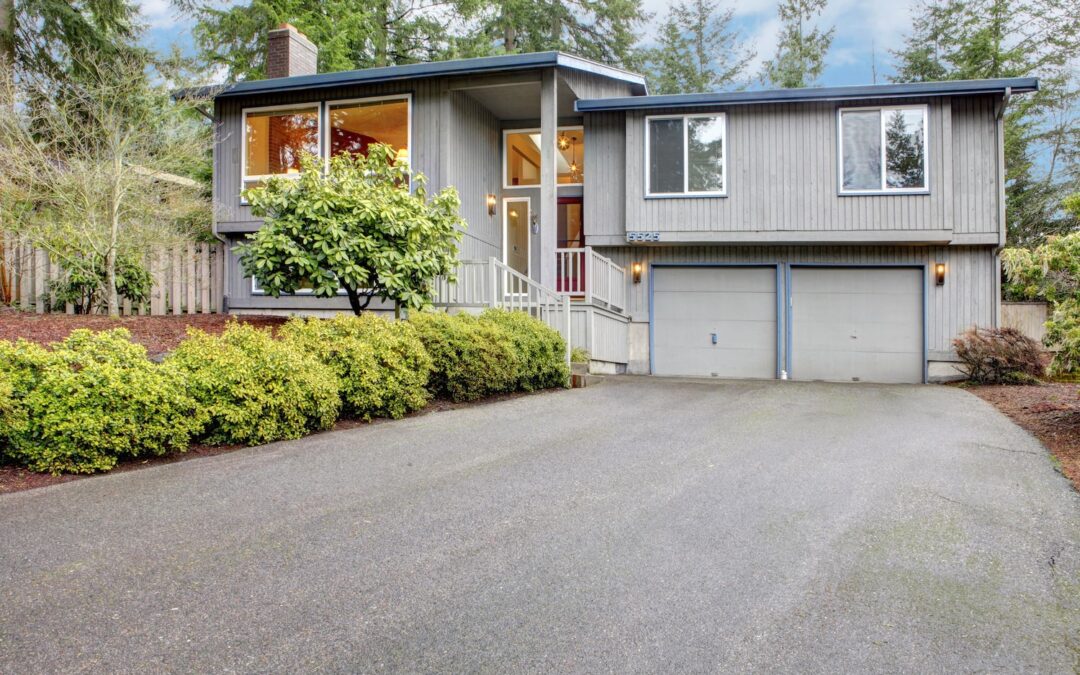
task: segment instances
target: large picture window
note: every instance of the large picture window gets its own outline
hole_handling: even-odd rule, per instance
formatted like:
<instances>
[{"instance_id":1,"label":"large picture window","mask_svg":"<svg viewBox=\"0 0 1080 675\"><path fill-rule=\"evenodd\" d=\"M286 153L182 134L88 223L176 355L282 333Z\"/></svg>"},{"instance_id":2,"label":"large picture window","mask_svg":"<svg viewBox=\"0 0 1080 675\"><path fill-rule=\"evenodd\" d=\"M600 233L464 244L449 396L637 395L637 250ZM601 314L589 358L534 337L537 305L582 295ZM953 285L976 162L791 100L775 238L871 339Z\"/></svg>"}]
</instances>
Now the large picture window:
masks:
<instances>
[{"instance_id":1,"label":"large picture window","mask_svg":"<svg viewBox=\"0 0 1080 675\"><path fill-rule=\"evenodd\" d=\"M271 176L299 174L301 155L305 153L319 155L319 108L318 103L298 106L257 109L244 111L243 187L248 188Z\"/></svg>"},{"instance_id":2,"label":"large picture window","mask_svg":"<svg viewBox=\"0 0 1080 675\"><path fill-rule=\"evenodd\" d=\"M410 139L409 102L408 98L397 97L388 99L371 99L356 101L328 103L329 156L333 156L345 152L365 155L369 146L376 143L388 144L395 149L399 159L409 160Z\"/></svg>"},{"instance_id":3,"label":"large picture window","mask_svg":"<svg viewBox=\"0 0 1080 675\"><path fill-rule=\"evenodd\" d=\"M923 192L928 189L927 170L927 106L898 106L868 109L846 109L840 111L839 123L840 129L841 193L908 192Z\"/></svg>"},{"instance_id":4,"label":"large picture window","mask_svg":"<svg viewBox=\"0 0 1080 675\"><path fill-rule=\"evenodd\" d=\"M539 129L524 129L504 131L504 188L540 186L541 148L541 134ZM556 181L558 185L582 185L584 176L585 146L583 127L559 127L556 139Z\"/></svg>"}]
</instances>

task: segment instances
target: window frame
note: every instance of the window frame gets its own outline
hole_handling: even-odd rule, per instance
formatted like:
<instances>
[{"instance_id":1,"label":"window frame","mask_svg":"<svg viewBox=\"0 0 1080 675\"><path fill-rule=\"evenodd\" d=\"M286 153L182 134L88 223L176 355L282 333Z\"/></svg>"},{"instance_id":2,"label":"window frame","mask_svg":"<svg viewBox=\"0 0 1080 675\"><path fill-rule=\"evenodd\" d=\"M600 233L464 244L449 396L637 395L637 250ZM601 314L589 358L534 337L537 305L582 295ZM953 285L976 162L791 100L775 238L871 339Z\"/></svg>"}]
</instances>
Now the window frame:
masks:
<instances>
[{"instance_id":1,"label":"window frame","mask_svg":"<svg viewBox=\"0 0 1080 675\"><path fill-rule=\"evenodd\" d=\"M507 165L508 144L507 140L508 134L535 133L542 133L540 127L503 129L501 153L502 176L501 180L503 189L515 190L522 189L540 189L542 185L514 185L508 184ZM578 125L557 126L556 135L564 131L581 131L583 145L586 142L584 124ZM556 171L556 187L584 187L583 181L575 183L558 183Z\"/></svg>"},{"instance_id":2,"label":"window frame","mask_svg":"<svg viewBox=\"0 0 1080 675\"><path fill-rule=\"evenodd\" d=\"M728 196L728 151L727 112L705 112L703 113L693 113L646 115L644 119L644 195L646 199L723 198ZM689 167L689 145L688 140L689 128L688 119L717 118L721 120L722 142L722 152L721 165L723 190L717 191L689 191L690 174ZM683 149L684 175L682 192L652 192L650 164L651 155L650 146L651 137L650 126L651 120L681 119L683 123Z\"/></svg>"},{"instance_id":3,"label":"window frame","mask_svg":"<svg viewBox=\"0 0 1080 675\"><path fill-rule=\"evenodd\" d=\"M929 104L923 104L910 104L844 107L837 107L837 193L842 196L893 195L930 195L930 158L929 151L930 121ZM923 138L924 176L925 186L916 188L888 188L887 183L887 154L885 112L894 110L922 110L924 130ZM877 111L881 114L879 119L881 154L881 164L880 187L865 189L845 189L844 184L843 168L844 164L843 129L843 112Z\"/></svg>"},{"instance_id":4,"label":"window frame","mask_svg":"<svg viewBox=\"0 0 1080 675\"><path fill-rule=\"evenodd\" d=\"M393 94L336 100L322 100L322 117L320 121L320 149L324 164L324 171L329 169L331 141L330 110L331 106L345 106L352 104L397 100L405 100L407 104L407 139L410 168L415 170L414 164L413 129L413 99L411 91L399 94Z\"/></svg>"},{"instance_id":5,"label":"window frame","mask_svg":"<svg viewBox=\"0 0 1080 675\"><path fill-rule=\"evenodd\" d=\"M283 110L306 109L314 109L317 113L319 151L320 155L324 154L323 143L323 102L318 101L243 108L241 118L241 158L240 193L239 197L241 205L249 204L241 195L248 181L264 181L272 177L285 177L291 179L299 178L299 174L281 174L247 175L247 120L249 113L268 112Z\"/></svg>"}]
</instances>

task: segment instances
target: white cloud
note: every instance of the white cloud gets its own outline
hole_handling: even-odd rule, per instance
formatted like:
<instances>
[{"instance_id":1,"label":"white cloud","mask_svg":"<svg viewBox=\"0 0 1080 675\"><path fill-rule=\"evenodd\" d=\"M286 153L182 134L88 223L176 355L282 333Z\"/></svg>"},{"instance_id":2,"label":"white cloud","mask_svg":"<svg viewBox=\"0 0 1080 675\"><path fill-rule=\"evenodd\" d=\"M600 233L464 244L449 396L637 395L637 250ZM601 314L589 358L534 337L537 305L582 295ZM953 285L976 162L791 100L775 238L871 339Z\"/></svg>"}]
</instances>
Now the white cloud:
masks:
<instances>
[{"instance_id":1,"label":"white cloud","mask_svg":"<svg viewBox=\"0 0 1080 675\"><path fill-rule=\"evenodd\" d=\"M165 28L176 23L176 18L169 0L137 0L136 3L139 7L142 18L148 23L151 29Z\"/></svg>"}]
</instances>

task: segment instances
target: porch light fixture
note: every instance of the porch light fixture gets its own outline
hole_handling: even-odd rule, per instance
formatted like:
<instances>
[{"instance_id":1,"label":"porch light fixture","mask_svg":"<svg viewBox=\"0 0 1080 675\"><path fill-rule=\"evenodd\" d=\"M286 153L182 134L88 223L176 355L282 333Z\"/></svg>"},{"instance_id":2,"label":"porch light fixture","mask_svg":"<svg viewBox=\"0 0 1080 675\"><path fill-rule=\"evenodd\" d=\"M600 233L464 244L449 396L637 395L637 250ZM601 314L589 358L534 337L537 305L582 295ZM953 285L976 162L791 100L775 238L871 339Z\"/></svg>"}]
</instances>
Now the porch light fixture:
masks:
<instances>
[{"instance_id":1,"label":"porch light fixture","mask_svg":"<svg viewBox=\"0 0 1080 675\"><path fill-rule=\"evenodd\" d=\"M641 262L633 262L631 266L633 284L634 282L636 284L641 282L642 272L643 267Z\"/></svg>"},{"instance_id":2,"label":"porch light fixture","mask_svg":"<svg viewBox=\"0 0 1080 675\"><path fill-rule=\"evenodd\" d=\"M486 194L486 203L489 216L494 216L496 213L496 196L493 194Z\"/></svg>"},{"instance_id":3,"label":"porch light fixture","mask_svg":"<svg viewBox=\"0 0 1080 675\"><path fill-rule=\"evenodd\" d=\"M565 133L559 135L557 142L557 146L560 150L564 150L569 149L570 145L570 140L566 137Z\"/></svg>"},{"instance_id":4,"label":"porch light fixture","mask_svg":"<svg viewBox=\"0 0 1080 675\"><path fill-rule=\"evenodd\" d=\"M943 286L945 281L946 267L944 263L937 263L935 266L935 278L937 286Z\"/></svg>"}]
</instances>

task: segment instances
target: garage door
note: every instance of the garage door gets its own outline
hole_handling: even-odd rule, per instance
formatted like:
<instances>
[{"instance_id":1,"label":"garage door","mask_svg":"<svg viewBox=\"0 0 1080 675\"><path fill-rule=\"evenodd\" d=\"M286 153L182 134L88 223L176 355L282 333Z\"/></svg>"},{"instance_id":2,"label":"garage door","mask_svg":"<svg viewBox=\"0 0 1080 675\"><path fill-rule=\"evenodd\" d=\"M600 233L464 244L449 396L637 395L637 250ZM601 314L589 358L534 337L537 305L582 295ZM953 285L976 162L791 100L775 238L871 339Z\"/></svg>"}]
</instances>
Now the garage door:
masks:
<instances>
[{"instance_id":1,"label":"garage door","mask_svg":"<svg viewBox=\"0 0 1080 675\"><path fill-rule=\"evenodd\" d=\"M745 378L774 378L776 371L777 312L776 291L776 270L772 267L659 267L653 269L652 325L653 373L664 375Z\"/></svg>"},{"instance_id":2,"label":"garage door","mask_svg":"<svg viewBox=\"0 0 1080 675\"><path fill-rule=\"evenodd\" d=\"M805 268L793 267L791 271L791 378L803 380L890 382L923 382L923 273L921 269L901 268Z\"/></svg>"}]
</instances>

